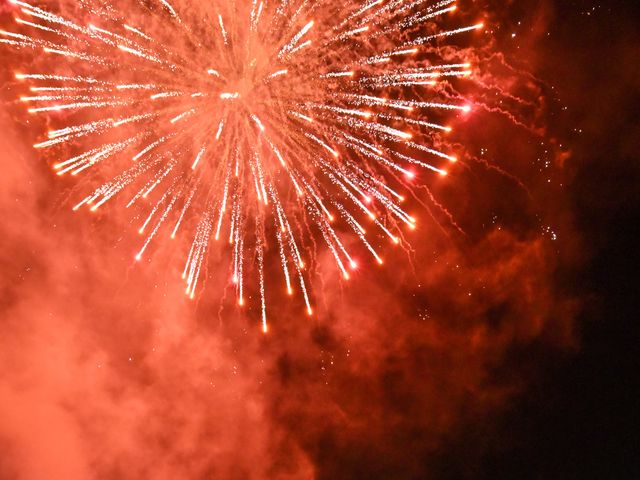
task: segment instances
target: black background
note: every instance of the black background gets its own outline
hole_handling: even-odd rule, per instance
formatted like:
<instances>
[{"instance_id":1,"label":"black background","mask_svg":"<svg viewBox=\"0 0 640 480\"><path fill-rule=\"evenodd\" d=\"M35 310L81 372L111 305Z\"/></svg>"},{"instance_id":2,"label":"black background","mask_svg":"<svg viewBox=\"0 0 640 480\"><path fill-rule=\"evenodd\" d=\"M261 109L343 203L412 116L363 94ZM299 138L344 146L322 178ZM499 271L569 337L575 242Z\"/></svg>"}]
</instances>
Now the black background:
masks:
<instances>
[{"instance_id":1,"label":"black background","mask_svg":"<svg viewBox=\"0 0 640 480\"><path fill-rule=\"evenodd\" d=\"M640 477L640 460L638 426L638 332L640 285L638 278L640 235L640 129L638 119L640 108L640 53L638 24L640 9L638 2L556 1L548 37L539 44L540 76L554 85L559 96L568 108L562 122L550 127L565 132L570 141L576 173L568 188L577 230L582 236L589 259L582 270L557 279L585 301L578 319L580 342L578 353L549 357L544 372L503 420L498 448L481 460L480 472L465 472L454 458L464 459L464 441L446 453L440 477L548 479L593 478L631 479ZM481 437L471 433L465 441L482 441Z\"/></svg>"}]
</instances>

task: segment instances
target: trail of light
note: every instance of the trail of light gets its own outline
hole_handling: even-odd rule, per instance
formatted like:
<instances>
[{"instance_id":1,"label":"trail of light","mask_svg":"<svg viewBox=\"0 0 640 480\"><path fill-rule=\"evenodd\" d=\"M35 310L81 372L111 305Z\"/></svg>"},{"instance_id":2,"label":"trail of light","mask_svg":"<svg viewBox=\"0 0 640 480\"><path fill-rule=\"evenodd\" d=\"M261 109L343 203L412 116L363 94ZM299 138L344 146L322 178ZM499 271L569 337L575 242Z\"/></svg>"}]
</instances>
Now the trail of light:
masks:
<instances>
[{"instance_id":1,"label":"trail of light","mask_svg":"<svg viewBox=\"0 0 640 480\"><path fill-rule=\"evenodd\" d=\"M482 28L480 24L438 31L442 18L456 9L454 0L368 0L337 3L326 0L270 3L262 1L189 4L183 0L161 0L142 5L126 0L117 8L91 0L76 4L63 0L53 13L20 0L13 0L16 32L0 30L0 43L14 46L34 73L15 72L16 80L27 81L32 94L21 94L27 112L46 114L47 134L33 145L51 158L56 174L86 174L99 184L75 202L73 209L97 209L118 195L140 221L145 238L135 256L140 261L164 227L173 239L181 228L191 241L183 272L187 295L192 299L208 277L208 254L211 243L226 251L239 305L249 300L250 280L259 284L262 330L267 331L266 255L271 252L282 268L287 294L297 281L308 313L312 314L308 283L315 271L316 247L324 244L342 278L348 279L359 248L370 253L378 264L383 262L373 245L383 236L398 244L404 228L415 228L415 220L402 203L419 166L444 176L456 159L444 135L451 130L445 118L471 111L471 103L460 99L456 84L471 73L471 68L453 48L442 46L444 38ZM231 245L217 243L223 227ZM353 247L344 235L355 235L359 240ZM255 227L255 247L246 236ZM365 220L375 240L366 237Z\"/></svg>"},{"instance_id":2,"label":"trail of light","mask_svg":"<svg viewBox=\"0 0 640 480\"><path fill-rule=\"evenodd\" d=\"M153 39L138 29L135 28L126 24L125 23L124 28L148 40L152 40Z\"/></svg>"},{"instance_id":3,"label":"trail of light","mask_svg":"<svg viewBox=\"0 0 640 480\"><path fill-rule=\"evenodd\" d=\"M288 53L292 53L294 51L294 47L297 43L314 25L314 21L310 21L295 35L293 37L288 43L283 46L278 55L280 57L281 57ZM298 49L301 47L297 47Z\"/></svg>"}]
</instances>

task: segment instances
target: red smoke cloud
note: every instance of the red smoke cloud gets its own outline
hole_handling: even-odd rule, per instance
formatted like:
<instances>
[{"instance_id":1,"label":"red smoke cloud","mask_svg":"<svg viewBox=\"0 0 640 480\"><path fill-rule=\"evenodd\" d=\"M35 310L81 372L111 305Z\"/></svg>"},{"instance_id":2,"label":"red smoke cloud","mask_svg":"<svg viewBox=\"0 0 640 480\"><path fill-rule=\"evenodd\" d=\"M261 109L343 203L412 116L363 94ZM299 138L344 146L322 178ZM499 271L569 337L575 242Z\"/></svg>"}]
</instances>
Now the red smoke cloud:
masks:
<instances>
[{"instance_id":1,"label":"red smoke cloud","mask_svg":"<svg viewBox=\"0 0 640 480\"><path fill-rule=\"evenodd\" d=\"M572 320L577 304L557 292L557 270L576 259L562 254L544 227L552 224L564 247L575 245L560 193L545 186L548 175L562 176L554 167L541 173L536 159L546 148L551 162L563 157L542 131L544 87L531 78L518 98L526 98L535 118L522 120L529 128L520 128L488 102L490 88L517 90L512 80L499 82L495 70L479 72L484 87L476 93L488 108L469 117L456 140L467 146L467 157L446 181L432 185L433 196L448 210L444 212L419 191L433 217L423 214L410 238L413 252L387 249L383 268L363 267L351 283L342 287L332 273L318 274L316 312L310 320L298 306L272 304L270 334L262 336L251 309L248 317L225 304L222 310L210 284L197 303L185 299L174 251L163 245L148 264L133 265L136 240L126 214L112 209L104 218L70 212L64 182L59 182L31 148L30 124L19 124L16 106L8 103L0 118L0 148L3 168L0 180L0 213L2 217L0 305L0 479L205 479L407 478L444 477L459 438L473 438L461 457L471 471L484 450L500 443L493 435L494 419L526 386L537 362L520 356L573 344ZM463 234L451 225L450 218L460 225ZM527 178L525 191L516 178ZM220 282L212 271L209 283ZM17 97L9 90L4 101Z\"/></svg>"}]
</instances>

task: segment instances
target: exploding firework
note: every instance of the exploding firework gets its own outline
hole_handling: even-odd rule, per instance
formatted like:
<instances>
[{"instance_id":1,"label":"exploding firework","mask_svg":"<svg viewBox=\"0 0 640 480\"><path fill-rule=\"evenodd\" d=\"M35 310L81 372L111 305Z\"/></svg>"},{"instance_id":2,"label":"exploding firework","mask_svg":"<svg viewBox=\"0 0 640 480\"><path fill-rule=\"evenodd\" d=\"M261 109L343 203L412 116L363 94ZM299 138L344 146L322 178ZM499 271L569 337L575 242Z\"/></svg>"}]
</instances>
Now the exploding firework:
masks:
<instances>
[{"instance_id":1,"label":"exploding firework","mask_svg":"<svg viewBox=\"0 0 640 480\"><path fill-rule=\"evenodd\" d=\"M401 206L417 167L445 176L447 163L457 161L434 140L451 129L441 119L471 107L443 94L439 84L470 74L468 63L445 61L439 53L442 38L480 28L480 24L451 29L437 29L438 21L456 10L454 0L379 0L362 2L319 0L175 2L160 0L125 0L115 3L92 0L32 4L21 0L11 0L17 24L15 31L0 31L0 42L19 47L29 59L29 69L16 72L16 79L29 81L30 93L20 98L32 113L46 114L49 130L34 147L45 152L58 175L83 175L96 186L72 208L96 210L117 199L139 219L143 241L134 258L141 261L153 239L182 235L190 240L183 272L187 293L192 299L202 280L208 251L218 245L230 252L230 274L240 306L244 303L249 275L258 287L263 331L267 331L265 291L265 252L279 263L287 293L299 289L309 314L313 312L307 290L308 246L314 235L322 238L345 280L357 264L344 236L355 237L376 262L383 263L374 243L380 235L400 244L403 228L414 229L417 221Z\"/></svg>"}]
</instances>

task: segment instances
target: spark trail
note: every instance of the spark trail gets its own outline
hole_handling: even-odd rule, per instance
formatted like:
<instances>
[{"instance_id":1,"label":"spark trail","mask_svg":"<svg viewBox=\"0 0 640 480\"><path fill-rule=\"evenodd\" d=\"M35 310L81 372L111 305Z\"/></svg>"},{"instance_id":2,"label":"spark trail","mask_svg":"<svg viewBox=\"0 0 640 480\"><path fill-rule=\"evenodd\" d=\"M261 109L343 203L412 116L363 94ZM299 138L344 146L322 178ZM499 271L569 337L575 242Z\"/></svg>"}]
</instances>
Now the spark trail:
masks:
<instances>
[{"instance_id":1,"label":"spark trail","mask_svg":"<svg viewBox=\"0 0 640 480\"><path fill-rule=\"evenodd\" d=\"M155 240L180 236L189 240L183 274L188 297L202 287L208 252L214 247L227 250L230 258L228 275L240 306L248 304L247 287L258 297L262 331L267 332L267 254L279 267L284 289L291 295L297 290L311 316L308 268L310 262L308 224L324 242L341 276L347 280L360 251L383 263L375 246L382 237L399 244L402 228L415 229L417 221L401 205L418 169L444 176L455 155L436 149L436 139L450 131L446 116L464 114L471 107L465 102L454 103L438 93L440 84L470 75L469 63L447 61L438 55L440 45L451 37L482 28L481 24L439 28L457 10L454 0L380 0L360 2L325 0L225 1L197 2L154 0L149 2L84 0L77 2L31 2L11 0L16 22L15 31L0 30L0 42L18 49L25 60L14 77L26 82L30 92L20 98L31 114L47 115L50 129L34 146L51 160L57 175L86 175L100 183L72 208L103 209L120 197L124 208L139 211L141 245L134 258L141 261ZM361 250L344 241L349 235L362 244Z\"/></svg>"}]
</instances>

